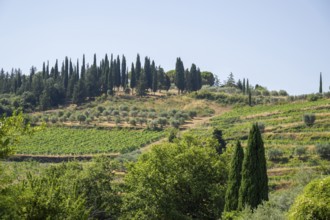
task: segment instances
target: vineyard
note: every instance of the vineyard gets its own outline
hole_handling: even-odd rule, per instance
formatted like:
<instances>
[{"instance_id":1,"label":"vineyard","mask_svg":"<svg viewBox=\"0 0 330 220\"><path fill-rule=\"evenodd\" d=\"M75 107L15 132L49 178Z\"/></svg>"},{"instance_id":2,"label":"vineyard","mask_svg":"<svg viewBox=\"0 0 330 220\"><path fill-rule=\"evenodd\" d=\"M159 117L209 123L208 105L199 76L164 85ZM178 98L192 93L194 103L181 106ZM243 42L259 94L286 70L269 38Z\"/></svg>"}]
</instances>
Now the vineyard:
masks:
<instances>
[{"instance_id":1,"label":"vineyard","mask_svg":"<svg viewBox=\"0 0 330 220\"><path fill-rule=\"evenodd\" d=\"M306 101L276 105L268 105L249 107L243 107L237 108L220 116L213 118L211 122L212 126L221 129L224 137L230 145L237 139L241 140L244 146L246 145L250 127L254 123L258 122L259 126L263 133L263 139L265 143L268 170L269 168L270 188L274 189L290 187L292 183L292 176L303 167L304 170L313 170L321 173L325 173L329 172L329 160L326 159L329 150L330 130L330 104L329 99L317 100L319 101L307 102ZM307 114L315 116L315 122L310 126L304 123L303 117ZM196 133L207 135L210 129L207 128L194 131Z\"/></svg>"},{"instance_id":2,"label":"vineyard","mask_svg":"<svg viewBox=\"0 0 330 220\"><path fill-rule=\"evenodd\" d=\"M164 136L165 132L159 131L124 129L87 129L89 128L82 129L59 127L49 127L31 136L24 137L16 148L16 153L21 154L56 155L66 155L71 154L76 155L106 153L123 153L132 151L154 141L155 141Z\"/></svg>"}]
</instances>

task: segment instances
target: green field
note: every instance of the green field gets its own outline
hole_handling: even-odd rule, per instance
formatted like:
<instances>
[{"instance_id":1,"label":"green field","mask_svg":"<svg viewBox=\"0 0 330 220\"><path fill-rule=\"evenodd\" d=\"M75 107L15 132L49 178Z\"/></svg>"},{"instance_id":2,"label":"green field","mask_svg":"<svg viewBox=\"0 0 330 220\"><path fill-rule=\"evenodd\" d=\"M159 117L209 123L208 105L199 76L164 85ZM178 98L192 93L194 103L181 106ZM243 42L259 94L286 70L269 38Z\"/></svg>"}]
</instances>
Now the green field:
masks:
<instances>
[{"instance_id":1,"label":"green field","mask_svg":"<svg viewBox=\"0 0 330 220\"><path fill-rule=\"evenodd\" d=\"M164 136L164 132L145 130L123 129L110 129L112 130L104 129L91 129L56 127L49 127L31 136L24 137L16 148L16 152L19 154L34 154L57 155L72 154L77 155L86 154L128 152L139 148Z\"/></svg>"}]
</instances>

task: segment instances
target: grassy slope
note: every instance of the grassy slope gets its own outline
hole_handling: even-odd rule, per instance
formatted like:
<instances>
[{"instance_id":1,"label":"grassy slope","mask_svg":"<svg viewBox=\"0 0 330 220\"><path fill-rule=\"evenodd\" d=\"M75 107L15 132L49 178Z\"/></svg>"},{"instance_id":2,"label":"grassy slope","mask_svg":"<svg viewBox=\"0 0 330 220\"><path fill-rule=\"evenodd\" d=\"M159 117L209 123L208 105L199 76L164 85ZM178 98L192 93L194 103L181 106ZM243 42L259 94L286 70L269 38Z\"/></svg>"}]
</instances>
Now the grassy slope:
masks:
<instances>
[{"instance_id":1,"label":"grassy slope","mask_svg":"<svg viewBox=\"0 0 330 220\"><path fill-rule=\"evenodd\" d=\"M225 139L230 140L241 139L245 146L251 124L256 122L265 124L265 130L263 134L266 149L266 153L273 149L278 149L284 154L276 160L272 161L268 160L268 164L270 181L270 186L276 189L289 187L291 183L290 177L302 166L309 168L313 168L321 172L324 167L329 167L329 162L320 159L315 153L314 148L317 143L329 142L330 138L330 99L318 100L320 101L310 102L305 101L278 105L272 105L238 108L233 110L218 117L213 118L211 122L212 126L220 128L223 132ZM314 113L316 116L316 123L311 127L307 127L304 123L302 118L305 113ZM307 152L301 156L296 156L295 149L299 146L306 146Z\"/></svg>"}]
</instances>

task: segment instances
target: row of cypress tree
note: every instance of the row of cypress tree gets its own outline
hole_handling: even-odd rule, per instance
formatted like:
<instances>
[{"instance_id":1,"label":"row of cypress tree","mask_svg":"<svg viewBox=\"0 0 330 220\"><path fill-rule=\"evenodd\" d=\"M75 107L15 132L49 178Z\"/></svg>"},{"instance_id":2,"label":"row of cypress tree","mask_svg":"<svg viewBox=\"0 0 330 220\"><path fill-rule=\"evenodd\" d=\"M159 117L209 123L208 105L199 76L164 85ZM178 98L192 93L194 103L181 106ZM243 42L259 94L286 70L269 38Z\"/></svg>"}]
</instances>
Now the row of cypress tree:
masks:
<instances>
[{"instance_id":1,"label":"row of cypress tree","mask_svg":"<svg viewBox=\"0 0 330 220\"><path fill-rule=\"evenodd\" d=\"M260 131L257 124L253 124L249 134L248 143L245 153L245 155L240 142L237 141L230 166L228 184L226 195L225 211L228 212L237 210L241 210L247 206L253 209L263 202L268 200L268 181L264 145Z\"/></svg>"},{"instance_id":2,"label":"row of cypress tree","mask_svg":"<svg viewBox=\"0 0 330 220\"><path fill-rule=\"evenodd\" d=\"M98 64L96 54L94 54L93 62L90 66L86 64L84 54L81 65L78 59L75 64L70 58L66 57L61 64L56 60L55 65L51 68L48 62L44 62L41 71L37 72L36 67L31 67L29 75L25 75L18 69L13 69L10 74L1 69L0 74L0 93L9 93L21 95L27 92L30 97L35 98L35 103L44 109L64 103L71 102L79 104L84 101L89 97L96 97L103 94L112 95L117 91L121 90L127 93L133 92L141 97L149 92L154 92L162 90L169 90L171 86L171 81L169 77L161 66L156 66L155 62L148 57L145 57L144 66L142 66L139 54L137 54L136 62L131 64L131 69L129 74L125 56L115 58L112 54L110 58L106 55ZM182 61L179 57L176 61L180 60L180 68L176 68L175 79L175 84L180 91L196 91L200 89L202 85L201 74L199 69L193 63L190 70L184 70Z\"/></svg>"}]
</instances>

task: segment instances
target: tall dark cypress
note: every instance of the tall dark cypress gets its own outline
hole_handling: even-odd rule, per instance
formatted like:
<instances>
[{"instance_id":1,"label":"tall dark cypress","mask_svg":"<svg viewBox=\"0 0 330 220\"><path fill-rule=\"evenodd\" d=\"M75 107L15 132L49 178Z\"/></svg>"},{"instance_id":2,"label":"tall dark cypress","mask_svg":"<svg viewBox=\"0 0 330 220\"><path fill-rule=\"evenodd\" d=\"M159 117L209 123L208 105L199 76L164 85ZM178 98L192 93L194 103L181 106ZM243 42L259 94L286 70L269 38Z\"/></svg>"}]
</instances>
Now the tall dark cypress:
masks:
<instances>
[{"instance_id":1,"label":"tall dark cypress","mask_svg":"<svg viewBox=\"0 0 330 220\"><path fill-rule=\"evenodd\" d=\"M199 84L197 73L197 69L195 64L192 64L190 70L190 77L185 79L186 83L186 84L190 87L185 89L188 91L197 91L199 86L198 84Z\"/></svg>"},{"instance_id":2,"label":"tall dark cypress","mask_svg":"<svg viewBox=\"0 0 330 220\"><path fill-rule=\"evenodd\" d=\"M246 86L246 94L249 94L250 90L249 81L249 79L247 79Z\"/></svg>"},{"instance_id":3,"label":"tall dark cypress","mask_svg":"<svg viewBox=\"0 0 330 220\"><path fill-rule=\"evenodd\" d=\"M141 65L140 56L141 55L137 54L136 64L135 66L135 70L136 80L138 81L140 77L141 71Z\"/></svg>"},{"instance_id":4,"label":"tall dark cypress","mask_svg":"<svg viewBox=\"0 0 330 220\"><path fill-rule=\"evenodd\" d=\"M47 61L46 72L46 78L50 77L49 76L49 61Z\"/></svg>"},{"instance_id":5,"label":"tall dark cypress","mask_svg":"<svg viewBox=\"0 0 330 220\"><path fill-rule=\"evenodd\" d=\"M246 92L246 87L245 78L243 78L243 82L242 89L244 95Z\"/></svg>"},{"instance_id":6,"label":"tall dark cypress","mask_svg":"<svg viewBox=\"0 0 330 220\"><path fill-rule=\"evenodd\" d=\"M156 68L155 63L153 60L151 66L152 82L152 91L155 93L158 89L158 72Z\"/></svg>"},{"instance_id":7,"label":"tall dark cypress","mask_svg":"<svg viewBox=\"0 0 330 220\"><path fill-rule=\"evenodd\" d=\"M127 77L126 72L126 59L124 55L122 56L121 71L121 85L124 90L125 90L126 86Z\"/></svg>"},{"instance_id":8,"label":"tall dark cypress","mask_svg":"<svg viewBox=\"0 0 330 220\"><path fill-rule=\"evenodd\" d=\"M185 90L188 92L194 91L193 90L194 85L193 84L197 82L195 81L194 81L192 73L187 69L185 71ZM196 75L196 72L195 73Z\"/></svg>"},{"instance_id":9,"label":"tall dark cypress","mask_svg":"<svg viewBox=\"0 0 330 220\"><path fill-rule=\"evenodd\" d=\"M84 68L86 68L85 65L85 55L83 55L83 57L81 69L81 74L80 78L83 79L85 78L86 69Z\"/></svg>"},{"instance_id":10,"label":"tall dark cypress","mask_svg":"<svg viewBox=\"0 0 330 220\"><path fill-rule=\"evenodd\" d=\"M42 75L43 79L46 79L46 67L45 62L43 62Z\"/></svg>"},{"instance_id":11,"label":"tall dark cypress","mask_svg":"<svg viewBox=\"0 0 330 220\"><path fill-rule=\"evenodd\" d=\"M121 84L121 78L120 63L120 58L118 54L116 62L113 64L117 64L113 67L115 67L114 80L115 80L114 82L115 88L116 86L118 91Z\"/></svg>"},{"instance_id":12,"label":"tall dark cypress","mask_svg":"<svg viewBox=\"0 0 330 220\"><path fill-rule=\"evenodd\" d=\"M319 93L322 94L323 92L322 79L322 73L320 73L320 77L319 88Z\"/></svg>"},{"instance_id":13,"label":"tall dark cypress","mask_svg":"<svg viewBox=\"0 0 330 220\"><path fill-rule=\"evenodd\" d=\"M54 70L54 78L56 81L59 77L58 61L57 59L56 59Z\"/></svg>"},{"instance_id":14,"label":"tall dark cypress","mask_svg":"<svg viewBox=\"0 0 330 220\"><path fill-rule=\"evenodd\" d=\"M63 76L63 85L66 92L68 85L68 81L69 77L68 76L69 68L69 64L68 57L65 57L64 73L61 74L65 74Z\"/></svg>"},{"instance_id":15,"label":"tall dark cypress","mask_svg":"<svg viewBox=\"0 0 330 220\"><path fill-rule=\"evenodd\" d=\"M200 90L202 87L202 81L201 72L199 68L197 70L197 86L198 84L197 90Z\"/></svg>"},{"instance_id":16,"label":"tall dark cypress","mask_svg":"<svg viewBox=\"0 0 330 220\"><path fill-rule=\"evenodd\" d=\"M132 94L133 92L133 91L136 86L136 75L134 67L134 63L132 63L131 68L131 73L130 86L131 90L132 88Z\"/></svg>"},{"instance_id":17,"label":"tall dark cypress","mask_svg":"<svg viewBox=\"0 0 330 220\"><path fill-rule=\"evenodd\" d=\"M144 68L144 72L146 80L146 83L147 89L152 88L152 76L150 64L150 58L146 57L145 56Z\"/></svg>"},{"instance_id":18,"label":"tall dark cypress","mask_svg":"<svg viewBox=\"0 0 330 220\"><path fill-rule=\"evenodd\" d=\"M184 67L183 63L180 58L177 58L175 72L175 83L176 85L178 90L178 94L182 93L183 92L185 88L184 89L185 84L184 73Z\"/></svg>"},{"instance_id":19,"label":"tall dark cypress","mask_svg":"<svg viewBox=\"0 0 330 220\"><path fill-rule=\"evenodd\" d=\"M242 166L244 155L243 149L241 145L240 141L237 141L231 160L229 171L228 182L225 200L225 211L230 212L228 211L238 210L239 191L241 183L241 176Z\"/></svg>"},{"instance_id":20,"label":"tall dark cypress","mask_svg":"<svg viewBox=\"0 0 330 220\"><path fill-rule=\"evenodd\" d=\"M242 168L242 177L240 189L239 194L239 209L243 209L247 205L253 209L263 202L268 200L268 179L267 174L265 154L264 145L259 128L257 123L253 124L252 128L249 133L248 144L244 158Z\"/></svg>"}]
</instances>

